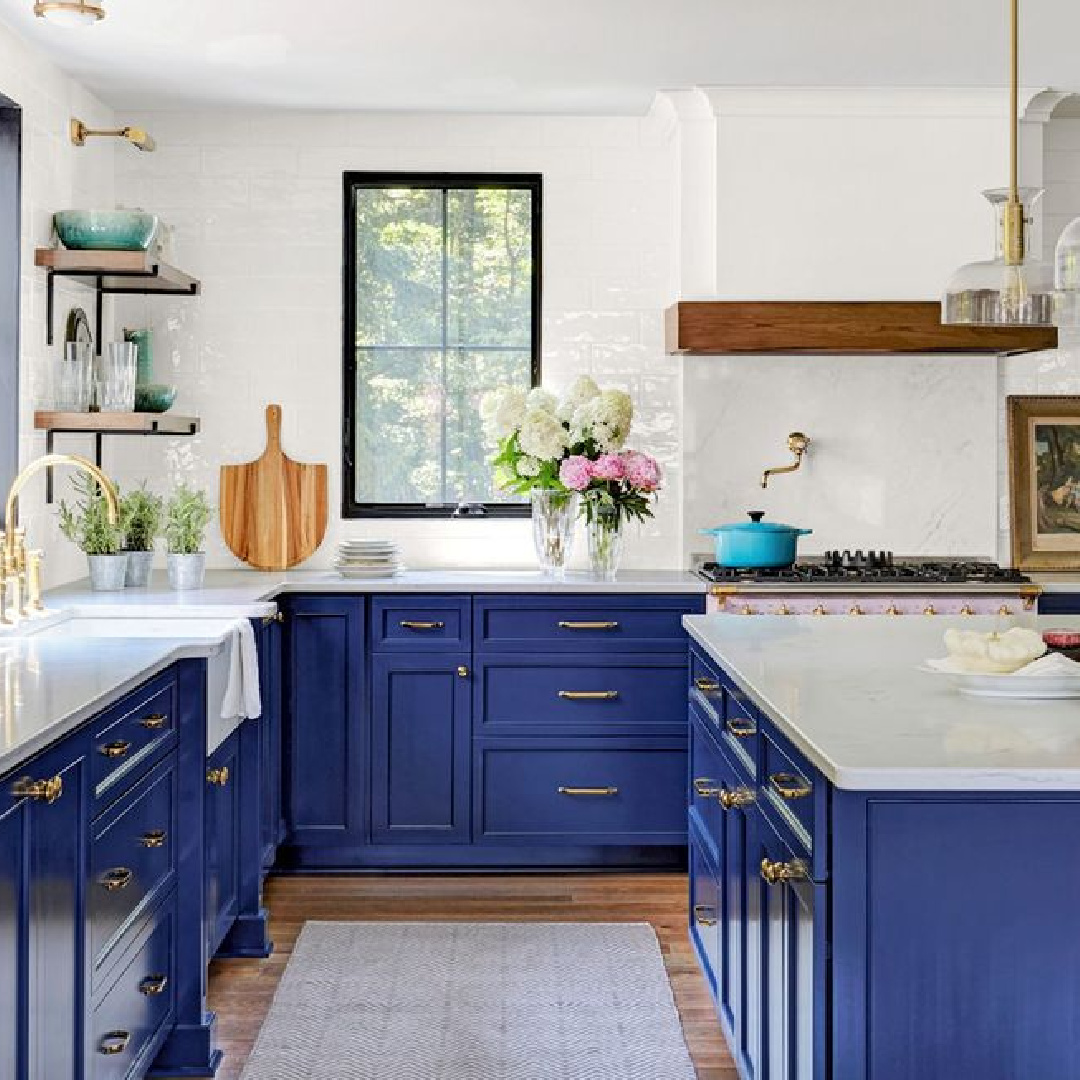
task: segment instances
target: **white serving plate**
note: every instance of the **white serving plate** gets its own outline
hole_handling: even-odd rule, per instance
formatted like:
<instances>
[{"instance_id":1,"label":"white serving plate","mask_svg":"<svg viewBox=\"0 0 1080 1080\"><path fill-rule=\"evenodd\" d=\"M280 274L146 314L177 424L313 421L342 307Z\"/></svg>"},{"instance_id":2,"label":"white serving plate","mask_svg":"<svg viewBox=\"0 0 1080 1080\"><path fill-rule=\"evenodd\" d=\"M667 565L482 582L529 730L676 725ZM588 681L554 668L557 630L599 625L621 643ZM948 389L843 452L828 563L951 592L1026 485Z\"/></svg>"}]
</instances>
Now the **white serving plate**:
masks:
<instances>
[{"instance_id":1,"label":"white serving plate","mask_svg":"<svg viewBox=\"0 0 1080 1080\"><path fill-rule=\"evenodd\" d=\"M951 667L948 660L931 660L920 666L921 671L951 679L958 692L970 696L1036 700L1080 699L1080 670L1075 674L1047 675L1030 675L969 672L959 671Z\"/></svg>"},{"instance_id":2,"label":"white serving plate","mask_svg":"<svg viewBox=\"0 0 1080 1080\"><path fill-rule=\"evenodd\" d=\"M336 570L339 575L348 579L360 579L391 578L405 568L400 566L394 567L362 568L337 566Z\"/></svg>"}]
</instances>

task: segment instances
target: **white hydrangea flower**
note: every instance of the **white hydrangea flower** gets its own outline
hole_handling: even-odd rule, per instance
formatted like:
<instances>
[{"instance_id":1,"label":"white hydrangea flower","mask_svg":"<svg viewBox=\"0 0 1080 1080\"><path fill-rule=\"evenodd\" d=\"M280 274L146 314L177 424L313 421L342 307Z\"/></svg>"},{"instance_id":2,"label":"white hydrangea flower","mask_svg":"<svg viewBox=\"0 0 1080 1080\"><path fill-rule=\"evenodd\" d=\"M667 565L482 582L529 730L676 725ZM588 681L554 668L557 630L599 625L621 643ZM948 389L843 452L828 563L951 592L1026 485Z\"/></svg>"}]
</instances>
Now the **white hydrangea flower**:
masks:
<instances>
[{"instance_id":1,"label":"white hydrangea flower","mask_svg":"<svg viewBox=\"0 0 1080 1080\"><path fill-rule=\"evenodd\" d=\"M582 405L600 395L600 389L594 380L589 376L581 375L573 382L560 401L557 414L563 421L570 422Z\"/></svg>"},{"instance_id":2,"label":"white hydrangea flower","mask_svg":"<svg viewBox=\"0 0 1080 1080\"><path fill-rule=\"evenodd\" d=\"M529 456L523 456L517 463L517 471L520 476L525 477L534 477L539 475L541 466L540 461L533 457Z\"/></svg>"},{"instance_id":3,"label":"white hydrangea flower","mask_svg":"<svg viewBox=\"0 0 1080 1080\"><path fill-rule=\"evenodd\" d=\"M621 449L628 436L632 422L633 408L629 395L619 390L608 390L580 404L575 411L570 424L575 441L593 440L601 451L609 452Z\"/></svg>"},{"instance_id":4,"label":"white hydrangea flower","mask_svg":"<svg viewBox=\"0 0 1080 1080\"><path fill-rule=\"evenodd\" d=\"M542 387L536 387L529 391L526 401L526 410L537 409L547 412L557 413L558 401L554 394Z\"/></svg>"},{"instance_id":5,"label":"white hydrangea flower","mask_svg":"<svg viewBox=\"0 0 1080 1080\"><path fill-rule=\"evenodd\" d=\"M483 397L481 404L481 417L488 435L498 440L504 439L521 426L526 412L526 392L519 388L506 387L493 391Z\"/></svg>"},{"instance_id":6,"label":"white hydrangea flower","mask_svg":"<svg viewBox=\"0 0 1080 1080\"><path fill-rule=\"evenodd\" d=\"M545 410L533 409L527 411L521 426L519 439L521 448L526 455L543 460L560 458L567 446L567 433L561 421L553 414Z\"/></svg>"}]
</instances>

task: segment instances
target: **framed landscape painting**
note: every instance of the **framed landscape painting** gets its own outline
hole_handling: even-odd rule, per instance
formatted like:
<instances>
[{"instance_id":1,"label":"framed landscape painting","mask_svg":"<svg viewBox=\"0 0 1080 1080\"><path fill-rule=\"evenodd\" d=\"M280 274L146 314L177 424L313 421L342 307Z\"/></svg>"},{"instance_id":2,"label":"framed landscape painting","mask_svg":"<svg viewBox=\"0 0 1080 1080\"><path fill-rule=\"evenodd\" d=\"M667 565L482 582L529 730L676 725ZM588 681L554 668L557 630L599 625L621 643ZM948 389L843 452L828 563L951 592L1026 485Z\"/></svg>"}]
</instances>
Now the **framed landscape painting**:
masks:
<instances>
[{"instance_id":1,"label":"framed landscape painting","mask_svg":"<svg viewBox=\"0 0 1080 1080\"><path fill-rule=\"evenodd\" d=\"M1008 435L1010 466L1012 564L1023 570L1063 570L1080 568L1080 396L1009 396L1008 401Z\"/></svg>"}]
</instances>

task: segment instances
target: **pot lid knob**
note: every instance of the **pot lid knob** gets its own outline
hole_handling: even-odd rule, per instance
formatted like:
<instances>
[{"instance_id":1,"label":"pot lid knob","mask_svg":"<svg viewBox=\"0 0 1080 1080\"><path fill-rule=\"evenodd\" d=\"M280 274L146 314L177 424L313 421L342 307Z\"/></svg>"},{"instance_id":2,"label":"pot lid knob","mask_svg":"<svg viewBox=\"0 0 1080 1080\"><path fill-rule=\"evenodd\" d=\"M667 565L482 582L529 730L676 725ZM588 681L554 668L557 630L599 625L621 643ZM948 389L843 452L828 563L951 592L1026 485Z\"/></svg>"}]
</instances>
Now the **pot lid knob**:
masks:
<instances>
[{"instance_id":1,"label":"pot lid knob","mask_svg":"<svg viewBox=\"0 0 1080 1080\"><path fill-rule=\"evenodd\" d=\"M757 510L755 511L748 511L748 515L753 523L756 524L760 523L764 515L764 511Z\"/></svg>"}]
</instances>

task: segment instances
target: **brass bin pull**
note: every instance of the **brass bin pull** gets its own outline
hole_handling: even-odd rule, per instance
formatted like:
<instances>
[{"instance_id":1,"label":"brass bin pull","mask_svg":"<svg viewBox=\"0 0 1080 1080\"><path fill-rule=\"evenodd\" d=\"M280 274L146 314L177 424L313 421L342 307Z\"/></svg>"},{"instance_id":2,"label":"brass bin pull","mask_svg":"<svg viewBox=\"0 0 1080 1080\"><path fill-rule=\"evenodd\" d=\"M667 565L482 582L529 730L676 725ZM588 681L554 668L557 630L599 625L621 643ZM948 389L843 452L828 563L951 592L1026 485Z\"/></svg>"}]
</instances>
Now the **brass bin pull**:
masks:
<instances>
[{"instance_id":1,"label":"brass bin pull","mask_svg":"<svg viewBox=\"0 0 1080 1080\"><path fill-rule=\"evenodd\" d=\"M769 776L770 785L781 797L791 800L807 797L812 794L813 788L811 782L794 773L774 773Z\"/></svg>"},{"instance_id":2,"label":"brass bin pull","mask_svg":"<svg viewBox=\"0 0 1080 1080\"><path fill-rule=\"evenodd\" d=\"M168 721L168 717L163 714L156 713L150 714L140 720L139 723L143 728L151 730L158 730L164 728Z\"/></svg>"},{"instance_id":3,"label":"brass bin pull","mask_svg":"<svg viewBox=\"0 0 1080 1080\"><path fill-rule=\"evenodd\" d=\"M206 779L208 783L218 786L225 786L228 782L230 774L228 766L222 766L207 770Z\"/></svg>"},{"instance_id":4,"label":"brass bin pull","mask_svg":"<svg viewBox=\"0 0 1080 1080\"><path fill-rule=\"evenodd\" d=\"M164 992L168 984L168 976L161 974L147 975L139 984L139 989L140 993L146 996L157 996Z\"/></svg>"},{"instance_id":5,"label":"brass bin pull","mask_svg":"<svg viewBox=\"0 0 1080 1080\"><path fill-rule=\"evenodd\" d=\"M697 796L704 798L718 797L721 793L722 789L715 786L715 782L711 779L701 778L693 779L693 787Z\"/></svg>"},{"instance_id":6,"label":"brass bin pull","mask_svg":"<svg viewBox=\"0 0 1080 1080\"><path fill-rule=\"evenodd\" d=\"M425 621L403 620L399 624L402 629L429 631L445 629L445 623L442 621Z\"/></svg>"},{"instance_id":7,"label":"brass bin pull","mask_svg":"<svg viewBox=\"0 0 1080 1080\"><path fill-rule=\"evenodd\" d=\"M560 786L557 790L559 794L570 796L582 796L586 797L597 796L613 796L618 794L619 789L615 786L599 787L578 787Z\"/></svg>"},{"instance_id":8,"label":"brass bin pull","mask_svg":"<svg viewBox=\"0 0 1080 1080\"><path fill-rule=\"evenodd\" d=\"M99 1046L99 1053L108 1056L120 1055L126 1050L132 1035L126 1031L114 1031L105 1033Z\"/></svg>"},{"instance_id":9,"label":"brass bin pull","mask_svg":"<svg viewBox=\"0 0 1080 1080\"><path fill-rule=\"evenodd\" d=\"M168 834L165 830L151 830L141 836L140 842L145 848L155 849L163 847L166 842Z\"/></svg>"},{"instance_id":10,"label":"brass bin pull","mask_svg":"<svg viewBox=\"0 0 1080 1080\"><path fill-rule=\"evenodd\" d=\"M63 790L62 776L58 775L48 779L34 781L28 777L16 781L12 787L12 794L18 798L26 798L43 801L50 805L55 802L61 797Z\"/></svg>"},{"instance_id":11,"label":"brass bin pull","mask_svg":"<svg viewBox=\"0 0 1080 1080\"><path fill-rule=\"evenodd\" d=\"M790 862L772 861L766 857L762 859L760 870L762 879L769 885L780 884L786 882L807 880L808 876L806 865L802 861L797 859Z\"/></svg>"},{"instance_id":12,"label":"brass bin pull","mask_svg":"<svg viewBox=\"0 0 1080 1080\"><path fill-rule=\"evenodd\" d=\"M114 759L126 756L130 750L132 745L129 741L123 740L116 740L100 747L100 753L105 757Z\"/></svg>"},{"instance_id":13,"label":"brass bin pull","mask_svg":"<svg viewBox=\"0 0 1080 1080\"><path fill-rule=\"evenodd\" d=\"M720 683L715 680L700 676L694 678L694 684L695 688L703 693L711 693L720 690Z\"/></svg>"},{"instance_id":14,"label":"brass bin pull","mask_svg":"<svg viewBox=\"0 0 1080 1080\"><path fill-rule=\"evenodd\" d=\"M695 920L699 925L708 926L716 925L717 921L715 909L707 905L701 904L694 905L693 912Z\"/></svg>"},{"instance_id":15,"label":"brass bin pull","mask_svg":"<svg viewBox=\"0 0 1080 1080\"><path fill-rule=\"evenodd\" d=\"M106 871L99 880L105 890L111 892L122 890L130 885L133 879L133 873L131 869L124 867L118 867Z\"/></svg>"},{"instance_id":16,"label":"brass bin pull","mask_svg":"<svg viewBox=\"0 0 1080 1080\"><path fill-rule=\"evenodd\" d=\"M722 808L726 811L743 808L754 803L756 796L752 790L744 786L740 786L734 789L721 789L718 793L718 800Z\"/></svg>"},{"instance_id":17,"label":"brass bin pull","mask_svg":"<svg viewBox=\"0 0 1080 1080\"><path fill-rule=\"evenodd\" d=\"M558 695L559 699L574 701L605 701L616 700L619 696L619 691L615 690L599 691L581 691L559 690Z\"/></svg>"},{"instance_id":18,"label":"brass bin pull","mask_svg":"<svg viewBox=\"0 0 1080 1080\"><path fill-rule=\"evenodd\" d=\"M737 738L744 738L752 736L757 733L756 723L748 719L742 718L732 718L727 720L725 726L727 731L733 736Z\"/></svg>"},{"instance_id":19,"label":"brass bin pull","mask_svg":"<svg viewBox=\"0 0 1080 1080\"><path fill-rule=\"evenodd\" d=\"M558 627L562 629L575 630L612 630L619 628L619 622L614 620L587 621L562 620L558 622Z\"/></svg>"}]
</instances>

